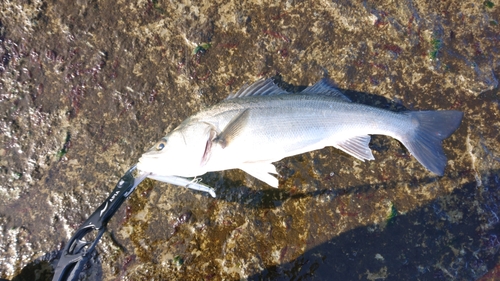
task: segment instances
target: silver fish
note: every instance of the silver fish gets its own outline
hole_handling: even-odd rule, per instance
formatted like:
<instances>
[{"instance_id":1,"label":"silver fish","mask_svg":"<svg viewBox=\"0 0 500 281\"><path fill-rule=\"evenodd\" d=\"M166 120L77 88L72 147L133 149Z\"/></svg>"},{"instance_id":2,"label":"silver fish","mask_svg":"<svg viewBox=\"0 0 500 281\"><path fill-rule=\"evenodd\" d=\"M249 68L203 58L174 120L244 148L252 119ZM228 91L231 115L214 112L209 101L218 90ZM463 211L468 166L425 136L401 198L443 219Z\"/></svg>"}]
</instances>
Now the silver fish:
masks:
<instances>
[{"instance_id":1,"label":"silver fish","mask_svg":"<svg viewBox=\"0 0 500 281\"><path fill-rule=\"evenodd\" d=\"M273 187L278 187L276 167L271 163L287 157L330 146L337 148L361 160L375 160L368 145L372 134L390 136L400 141L419 162L430 171L438 175L443 175L447 160L441 145L442 141L453 133L460 125L463 115L461 111L416 111L394 112L361 104L354 103L336 89L328 79L326 77L299 93L290 93L276 86L272 79L260 80L249 86L244 87L221 102L188 118L140 157L137 168L151 178L178 185L209 192L215 197L213 189L194 180L185 179L185 177L195 177L213 171L232 169L240 169Z\"/></svg>"}]
</instances>

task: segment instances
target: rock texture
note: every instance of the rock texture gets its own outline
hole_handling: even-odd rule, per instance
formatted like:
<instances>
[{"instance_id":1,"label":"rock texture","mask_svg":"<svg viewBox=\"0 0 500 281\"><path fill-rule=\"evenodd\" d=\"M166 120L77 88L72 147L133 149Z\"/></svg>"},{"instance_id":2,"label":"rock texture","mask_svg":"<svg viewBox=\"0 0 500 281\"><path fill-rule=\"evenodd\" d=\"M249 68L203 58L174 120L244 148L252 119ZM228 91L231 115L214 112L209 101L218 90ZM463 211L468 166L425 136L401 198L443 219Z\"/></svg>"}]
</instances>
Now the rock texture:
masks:
<instances>
[{"instance_id":1,"label":"rock texture","mask_svg":"<svg viewBox=\"0 0 500 281\"><path fill-rule=\"evenodd\" d=\"M330 147L276 162L280 176L280 189L273 189L237 170L203 175L203 181L215 187L218 197L146 180L113 218L82 278L88 280L287 280L291 279L340 280L493 280L500 278L499 250L500 180L500 99L498 90L500 22L497 1L292 1L161 1L157 0L119 1L79 0L70 5L62 1L21 1L5 0L0 2L0 249L0 278L23 280L48 280L59 250L78 227L107 196L119 178L149 146L190 115L221 100L248 82L275 75L282 87L296 91L327 75L354 101L394 110L455 109L466 113L461 128L443 143L449 162L443 178L429 173L395 140L375 135L370 145L377 160L363 163Z\"/></svg>"}]
</instances>

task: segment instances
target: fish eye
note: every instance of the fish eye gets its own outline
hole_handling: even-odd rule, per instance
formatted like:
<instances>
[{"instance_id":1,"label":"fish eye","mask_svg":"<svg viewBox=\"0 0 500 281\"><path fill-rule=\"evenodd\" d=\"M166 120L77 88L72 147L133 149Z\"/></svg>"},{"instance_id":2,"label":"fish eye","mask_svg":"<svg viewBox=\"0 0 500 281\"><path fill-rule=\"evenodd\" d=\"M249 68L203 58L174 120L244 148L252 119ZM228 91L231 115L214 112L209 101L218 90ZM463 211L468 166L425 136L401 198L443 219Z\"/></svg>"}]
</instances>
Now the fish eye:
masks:
<instances>
[{"instance_id":1,"label":"fish eye","mask_svg":"<svg viewBox=\"0 0 500 281\"><path fill-rule=\"evenodd\" d=\"M165 146L167 142L166 139L162 139L161 141L157 143L156 148L157 152L158 151L162 150Z\"/></svg>"}]
</instances>

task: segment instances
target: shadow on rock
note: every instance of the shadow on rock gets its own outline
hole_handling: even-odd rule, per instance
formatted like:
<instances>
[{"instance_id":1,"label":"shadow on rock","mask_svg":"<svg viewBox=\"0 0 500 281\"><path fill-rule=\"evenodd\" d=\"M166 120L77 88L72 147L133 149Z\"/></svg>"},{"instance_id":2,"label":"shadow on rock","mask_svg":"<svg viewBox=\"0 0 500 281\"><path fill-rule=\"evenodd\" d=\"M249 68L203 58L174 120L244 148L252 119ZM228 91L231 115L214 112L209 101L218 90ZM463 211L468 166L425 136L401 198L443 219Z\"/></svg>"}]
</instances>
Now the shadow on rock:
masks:
<instances>
[{"instance_id":1,"label":"shadow on rock","mask_svg":"<svg viewBox=\"0 0 500 281\"><path fill-rule=\"evenodd\" d=\"M397 215L383 228L372 225L351 230L308 250L290 262L269 267L258 274L251 276L248 280L367 280L476 280L493 268L499 257L500 243L497 235L500 231L498 215L499 211L500 183L498 177L499 171L491 171L483 175L483 186L477 187L476 182L468 182L457 188L448 196L453 198L453 204L443 198L437 198L420 208L402 215ZM461 212L460 219L451 219L452 212Z\"/></svg>"}]
</instances>

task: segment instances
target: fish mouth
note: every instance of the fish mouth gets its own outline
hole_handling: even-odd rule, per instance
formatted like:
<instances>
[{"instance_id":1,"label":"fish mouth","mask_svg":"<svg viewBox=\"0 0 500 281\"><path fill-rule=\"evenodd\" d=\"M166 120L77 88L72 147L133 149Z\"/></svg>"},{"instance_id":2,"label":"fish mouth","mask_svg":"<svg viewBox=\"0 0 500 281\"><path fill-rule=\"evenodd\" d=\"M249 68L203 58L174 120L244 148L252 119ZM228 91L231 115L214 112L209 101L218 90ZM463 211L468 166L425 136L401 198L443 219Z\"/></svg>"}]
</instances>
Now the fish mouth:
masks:
<instances>
[{"instance_id":1,"label":"fish mouth","mask_svg":"<svg viewBox=\"0 0 500 281\"><path fill-rule=\"evenodd\" d=\"M139 171L137 175L134 178L134 186L133 188L137 187L138 185L150 175L151 174L147 172L143 172Z\"/></svg>"},{"instance_id":2,"label":"fish mouth","mask_svg":"<svg viewBox=\"0 0 500 281\"><path fill-rule=\"evenodd\" d=\"M192 170L185 167L186 166L182 163L177 162L175 158L171 158L164 155L156 152L152 152L144 153L139 159L137 165L137 170L143 173L148 173L148 178L157 177L194 177L204 173L197 173L196 167L193 167Z\"/></svg>"},{"instance_id":3,"label":"fish mouth","mask_svg":"<svg viewBox=\"0 0 500 281\"><path fill-rule=\"evenodd\" d=\"M145 154L140 157L140 158L137 164L137 168L140 173L148 173L148 175L158 174L162 174L163 173L159 173L159 169L163 166L160 163L160 155L150 154Z\"/></svg>"}]
</instances>

